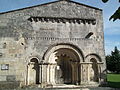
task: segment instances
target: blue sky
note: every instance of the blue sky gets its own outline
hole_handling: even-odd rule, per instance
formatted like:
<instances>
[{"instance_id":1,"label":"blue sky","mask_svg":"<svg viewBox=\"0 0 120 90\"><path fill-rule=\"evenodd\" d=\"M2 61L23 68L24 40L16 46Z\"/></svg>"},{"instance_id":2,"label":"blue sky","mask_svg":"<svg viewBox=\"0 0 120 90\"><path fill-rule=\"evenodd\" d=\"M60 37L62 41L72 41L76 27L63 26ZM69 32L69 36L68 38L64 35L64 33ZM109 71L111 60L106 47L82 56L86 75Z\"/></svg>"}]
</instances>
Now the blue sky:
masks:
<instances>
[{"instance_id":1,"label":"blue sky","mask_svg":"<svg viewBox=\"0 0 120 90\"><path fill-rule=\"evenodd\" d=\"M118 3L118 0L109 0L109 2L108 3L104 3L100 0L72 0L74 1L89 5L95 7L97 7L103 9L103 13L104 25L105 43L105 50L106 54L110 54L110 53L114 48L116 45L120 51L120 20L116 20L115 22L111 21L109 21L110 14L111 15L112 15L116 9L120 6L120 3ZM37 5L48 2L55 1L57 0L0 0L0 12L4 12L14 10L21 8L23 8L31 6Z\"/></svg>"}]
</instances>

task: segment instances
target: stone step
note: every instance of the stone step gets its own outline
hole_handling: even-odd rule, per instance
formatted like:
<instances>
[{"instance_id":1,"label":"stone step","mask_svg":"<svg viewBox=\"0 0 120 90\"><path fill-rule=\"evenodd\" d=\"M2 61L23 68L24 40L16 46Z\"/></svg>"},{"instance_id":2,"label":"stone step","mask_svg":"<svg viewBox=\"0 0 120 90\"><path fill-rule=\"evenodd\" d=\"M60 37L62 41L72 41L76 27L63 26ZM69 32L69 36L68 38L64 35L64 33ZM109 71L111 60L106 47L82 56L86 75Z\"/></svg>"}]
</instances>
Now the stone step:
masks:
<instances>
[{"instance_id":1,"label":"stone step","mask_svg":"<svg viewBox=\"0 0 120 90\"><path fill-rule=\"evenodd\" d=\"M4 90L120 90L120 88L116 88L104 87L87 87L89 88L85 87L66 87L62 88L64 87L60 88L62 87L56 88L45 88L31 87L27 87L29 88L25 88L13 89L1 89Z\"/></svg>"}]
</instances>

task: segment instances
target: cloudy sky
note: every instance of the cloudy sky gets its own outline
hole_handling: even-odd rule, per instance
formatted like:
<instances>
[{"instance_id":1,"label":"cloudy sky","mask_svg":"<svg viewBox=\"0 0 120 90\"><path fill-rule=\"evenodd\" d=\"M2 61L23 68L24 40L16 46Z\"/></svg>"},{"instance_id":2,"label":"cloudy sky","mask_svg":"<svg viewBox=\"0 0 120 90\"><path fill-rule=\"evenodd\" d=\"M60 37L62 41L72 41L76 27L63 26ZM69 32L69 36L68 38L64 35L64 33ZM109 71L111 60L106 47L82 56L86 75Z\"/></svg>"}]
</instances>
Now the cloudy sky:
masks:
<instances>
[{"instance_id":1,"label":"cloudy sky","mask_svg":"<svg viewBox=\"0 0 120 90\"><path fill-rule=\"evenodd\" d=\"M116 45L120 51L120 20L116 20L115 22L111 21L109 21L110 14L111 15L112 15L116 9L120 6L120 3L118 3L118 0L109 0L109 2L108 3L104 3L100 0L72 0L74 1L89 5L95 7L103 9L103 13L104 25L105 43L105 50L106 54L110 54L110 53L114 48ZM48 2L57 1L55 0L0 0L0 12L4 12L14 10L21 8L23 8L31 6L37 5Z\"/></svg>"}]
</instances>

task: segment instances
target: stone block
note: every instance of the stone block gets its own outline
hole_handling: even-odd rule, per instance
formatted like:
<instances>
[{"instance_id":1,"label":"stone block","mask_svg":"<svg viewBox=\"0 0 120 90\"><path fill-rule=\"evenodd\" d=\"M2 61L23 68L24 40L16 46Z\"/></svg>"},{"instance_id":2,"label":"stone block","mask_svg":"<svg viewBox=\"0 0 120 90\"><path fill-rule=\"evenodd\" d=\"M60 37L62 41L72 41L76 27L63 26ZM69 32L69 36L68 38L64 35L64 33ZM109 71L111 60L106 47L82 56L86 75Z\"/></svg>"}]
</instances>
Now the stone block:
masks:
<instances>
[{"instance_id":1,"label":"stone block","mask_svg":"<svg viewBox=\"0 0 120 90\"><path fill-rule=\"evenodd\" d=\"M14 75L7 75L6 78L7 81L16 81L16 76Z\"/></svg>"},{"instance_id":2,"label":"stone block","mask_svg":"<svg viewBox=\"0 0 120 90\"><path fill-rule=\"evenodd\" d=\"M6 81L6 76L4 75L0 75L0 81Z\"/></svg>"}]
</instances>

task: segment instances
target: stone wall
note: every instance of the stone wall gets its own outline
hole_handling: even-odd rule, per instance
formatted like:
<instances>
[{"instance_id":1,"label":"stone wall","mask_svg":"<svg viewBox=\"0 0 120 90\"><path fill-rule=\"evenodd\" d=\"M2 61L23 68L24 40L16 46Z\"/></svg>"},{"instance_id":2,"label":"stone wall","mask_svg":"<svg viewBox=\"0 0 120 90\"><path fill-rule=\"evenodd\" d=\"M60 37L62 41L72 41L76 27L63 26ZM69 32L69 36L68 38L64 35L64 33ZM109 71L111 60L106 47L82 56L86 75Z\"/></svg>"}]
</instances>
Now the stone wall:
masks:
<instances>
[{"instance_id":1,"label":"stone wall","mask_svg":"<svg viewBox=\"0 0 120 90\"><path fill-rule=\"evenodd\" d=\"M84 5L71 1L66 1L62 0L64 1L57 1L52 3L40 5L24 9L17 10L4 13L0 13L0 64L2 69L2 64L6 69L0 70L0 81L7 81L7 76L14 76L14 80L19 82L20 81L22 86L26 84L27 76L27 66L30 61L33 57L37 57L39 59L39 63L42 60L45 53L48 49L50 47L57 44L64 43L70 44L76 46L82 51L84 59L87 55L91 54L95 54L100 56L104 64L103 65L102 71L105 70L104 42L103 27L102 12L100 9L94 8ZM92 32L93 34L90 38L86 38L87 35Z\"/></svg>"}]
</instances>

